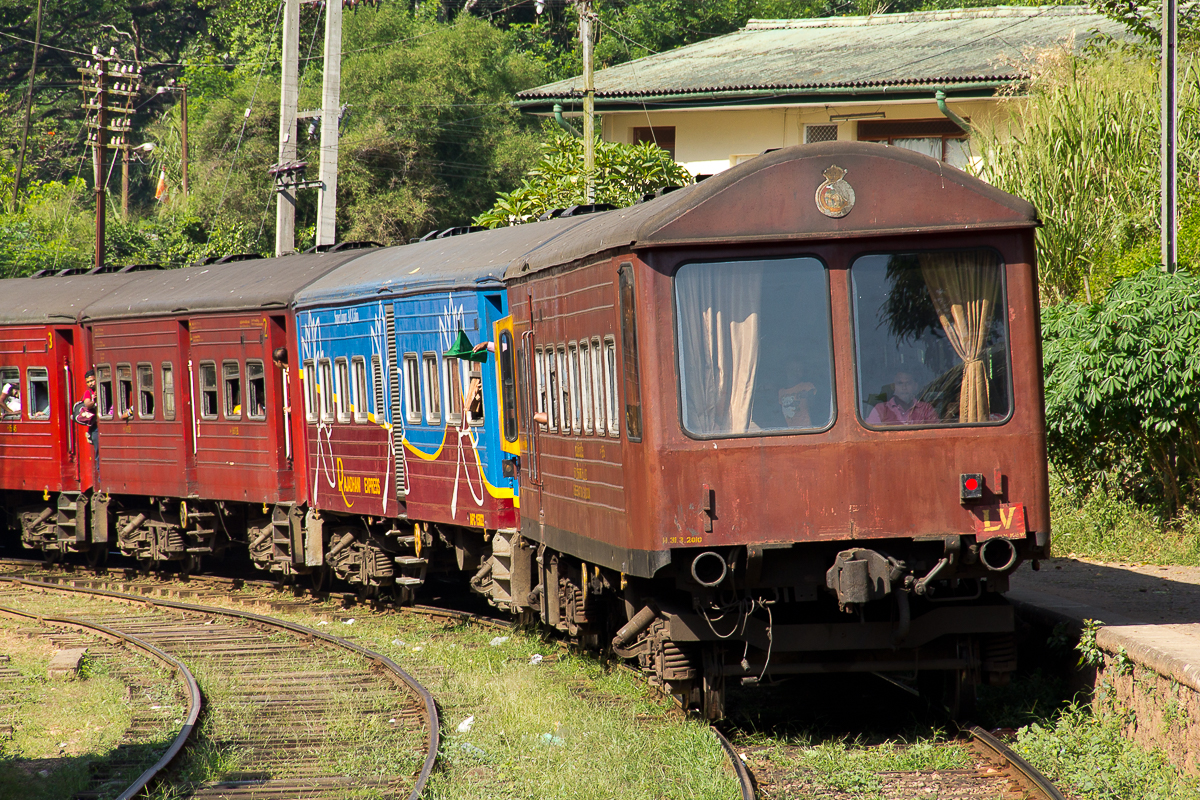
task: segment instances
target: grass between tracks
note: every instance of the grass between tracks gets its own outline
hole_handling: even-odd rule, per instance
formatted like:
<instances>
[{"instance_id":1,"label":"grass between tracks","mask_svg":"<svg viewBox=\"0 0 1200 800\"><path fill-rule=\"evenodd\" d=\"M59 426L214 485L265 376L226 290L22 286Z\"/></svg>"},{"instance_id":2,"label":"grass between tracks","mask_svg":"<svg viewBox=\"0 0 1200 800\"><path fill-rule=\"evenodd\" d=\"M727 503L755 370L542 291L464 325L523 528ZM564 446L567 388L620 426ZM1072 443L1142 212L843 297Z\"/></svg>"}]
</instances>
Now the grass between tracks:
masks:
<instances>
[{"instance_id":1,"label":"grass between tracks","mask_svg":"<svg viewBox=\"0 0 1200 800\"><path fill-rule=\"evenodd\" d=\"M99 790L99 797L114 797L124 785L98 786L92 776L110 760L122 765L115 777L136 775L156 760L162 748L153 746L155 741L175 735L179 712L172 689L173 677L149 660L130 652L122 669L135 671L142 687L133 691L106 658L86 655L77 678L49 680L48 667L55 648L45 639L24 636L21 623L0 620L0 652L8 656L7 668L17 671L0 682L0 798L35 800L70 797L85 789ZM160 724L128 732L138 706L155 708Z\"/></svg>"}]
</instances>

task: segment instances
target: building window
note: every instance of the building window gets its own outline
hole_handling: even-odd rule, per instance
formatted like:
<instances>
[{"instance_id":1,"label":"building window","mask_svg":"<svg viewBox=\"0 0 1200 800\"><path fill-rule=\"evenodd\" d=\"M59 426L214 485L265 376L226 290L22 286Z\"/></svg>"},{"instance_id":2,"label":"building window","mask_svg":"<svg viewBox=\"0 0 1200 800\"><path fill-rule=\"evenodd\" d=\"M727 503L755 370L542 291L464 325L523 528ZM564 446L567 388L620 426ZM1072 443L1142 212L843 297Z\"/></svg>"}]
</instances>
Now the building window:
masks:
<instances>
[{"instance_id":1,"label":"building window","mask_svg":"<svg viewBox=\"0 0 1200 800\"><path fill-rule=\"evenodd\" d=\"M331 359L321 359L318 361L319 375L320 413L322 422L332 422L336 420L335 409L335 401L336 389Z\"/></svg>"},{"instance_id":2,"label":"building window","mask_svg":"<svg viewBox=\"0 0 1200 800\"><path fill-rule=\"evenodd\" d=\"M445 383L447 419L447 423L458 425L462 424L462 413L463 399L461 369L459 358L443 358L443 368L445 375Z\"/></svg>"},{"instance_id":3,"label":"building window","mask_svg":"<svg viewBox=\"0 0 1200 800\"><path fill-rule=\"evenodd\" d=\"M347 423L351 421L352 415L351 389L348 358L343 357L335 358L336 386L335 395L337 416L337 420L342 423Z\"/></svg>"},{"instance_id":4,"label":"building window","mask_svg":"<svg viewBox=\"0 0 1200 800\"><path fill-rule=\"evenodd\" d=\"M676 150L676 130L674 126L651 126L649 127L635 127L631 129L631 140L632 144L652 143L664 150L674 159Z\"/></svg>"},{"instance_id":5,"label":"building window","mask_svg":"<svg viewBox=\"0 0 1200 800\"><path fill-rule=\"evenodd\" d=\"M29 420L48 420L50 416L50 398L48 372L46 368L40 367L28 367L26 375L27 382L26 399Z\"/></svg>"},{"instance_id":6,"label":"building window","mask_svg":"<svg viewBox=\"0 0 1200 800\"><path fill-rule=\"evenodd\" d=\"M155 411L155 401L152 364L145 363L137 365L138 399L138 416L142 419L153 419Z\"/></svg>"},{"instance_id":7,"label":"building window","mask_svg":"<svg viewBox=\"0 0 1200 800\"><path fill-rule=\"evenodd\" d=\"M407 402L406 417L407 421L414 424L420 424L423 418L420 383L419 364L417 353L407 353L403 355L404 365L404 373L406 388L406 398Z\"/></svg>"},{"instance_id":8,"label":"building window","mask_svg":"<svg viewBox=\"0 0 1200 800\"><path fill-rule=\"evenodd\" d=\"M954 123L947 119L929 119L925 120L863 120L858 122L858 140L884 143L926 155L959 168L966 168L970 155L969 141L965 133Z\"/></svg>"},{"instance_id":9,"label":"building window","mask_svg":"<svg viewBox=\"0 0 1200 800\"><path fill-rule=\"evenodd\" d=\"M173 372L173 365L169 362L164 362L161 367L163 410L163 420L175 420L175 394Z\"/></svg>"},{"instance_id":10,"label":"building window","mask_svg":"<svg viewBox=\"0 0 1200 800\"><path fill-rule=\"evenodd\" d=\"M319 386L315 360L305 360L303 364L302 374L304 386L306 421L315 422L319 420Z\"/></svg>"},{"instance_id":11,"label":"building window","mask_svg":"<svg viewBox=\"0 0 1200 800\"><path fill-rule=\"evenodd\" d=\"M432 425L441 425L441 386L437 353L430 352L423 355L423 363L425 379L424 388L425 406L427 410L428 423Z\"/></svg>"},{"instance_id":12,"label":"building window","mask_svg":"<svg viewBox=\"0 0 1200 800\"><path fill-rule=\"evenodd\" d=\"M218 390L217 371L215 362L202 362L199 367L200 377L201 407L201 417L205 419L217 419L218 411Z\"/></svg>"},{"instance_id":13,"label":"building window","mask_svg":"<svg viewBox=\"0 0 1200 800\"><path fill-rule=\"evenodd\" d=\"M118 415L122 416L133 407L134 388L132 367L127 364L119 364L117 368L117 385Z\"/></svg>"},{"instance_id":14,"label":"building window","mask_svg":"<svg viewBox=\"0 0 1200 800\"><path fill-rule=\"evenodd\" d=\"M354 356L352 360L353 387L352 408L355 422L361 423L368 421L368 384L365 358L361 356Z\"/></svg>"},{"instance_id":15,"label":"building window","mask_svg":"<svg viewBox=\"0 0 1200 800\"><path fill-rule=\"evenodd\" d=\"M804 142L808 144L831 141L837 140L838 128L837 124L817 124L815 125L805 125L805 131Z\"/></svg>"},{"instance_id":16,"label":"building window","mask_svg":"<svg viewBox=\"0 0 1200 800\"><path fill-rule=\"evenodd\" d=\"M224 402L224 415L226 419L233 420L241 419L242 413L242 399L241 366L237 360L223 361L222 369L224 388L223 394Z\"/></svg>"},{"instance_id":17,"label":"building window","mask_svg":"<svg viewBox=\"0 0 1200 800\"><path fill-rule=\"evenodd\" d=\"M266 416L265 379L265 372L264 363L259 360L246 360L247 399L247 415L249 419L264 420Z\"/></svg>"}]
</instances>

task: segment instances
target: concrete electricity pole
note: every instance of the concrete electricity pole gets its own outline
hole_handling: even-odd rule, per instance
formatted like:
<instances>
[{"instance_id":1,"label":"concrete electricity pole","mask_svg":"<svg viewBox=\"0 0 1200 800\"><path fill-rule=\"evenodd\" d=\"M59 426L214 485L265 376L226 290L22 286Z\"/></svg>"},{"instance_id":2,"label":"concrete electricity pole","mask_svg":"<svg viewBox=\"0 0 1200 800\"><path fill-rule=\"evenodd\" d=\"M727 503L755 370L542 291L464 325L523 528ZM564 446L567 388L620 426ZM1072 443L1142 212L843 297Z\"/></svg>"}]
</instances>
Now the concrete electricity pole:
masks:
<instances>
[{"instance_id":1,"label":"concrete electricity pole","mask_svg":"<svg viewBox=\"0 0 1200 800\"><path fill-rule=\"evenodd\" d=\"M592 27L595 19L591 0L576 0L579 19L579 33L582 51L584 74L583 137L584 150L585 190L586 203L593 203L595 195L594 190L594 100L593 47L594 36Z\"/></svg>"},{"instance_id":2,"label":"concrete electricity pole","mask_svg":"<svg viewBox=\"0 0 1200 800\"><path fill-rule=\"evenodd\" d=\"M1177 266L1177 213L1176 209L1177 177L1177 46L1177 0L1163 0L1161 33L1162 57L1161 164L1161 255L1164 272L1175 273Z\"/></svg>"},{"instance_id":3,"label":"concrete electricity pole","mask_svg":"<svg viewBox=\"0 0 1200 800\"><path fill-rule=\"evenodd\" d=\"M325 9L326 20L324 54L323 91L321 122L320 158L316 242L318 246L336 244L336 208L340 103L340 70L342 30L342 0L329 0Z\"/></svg>"},{"instance_id":4,"label":"concrete electricity pole","mask_svg":"<svg viewBox=\"0 0 1200 800\"><path fill-rule=\"evenodd\" d=\"M281 168L295 161L297 152L296 133L296 122L298 106L298 63L300 0L285 0L283 23L282 63L279 142L279 164ZM275 255L280 256L295 251L295 220L296 202L295 177L293 173L284 172L276 178L277 207Z\"/></svg>"}]
</instances>

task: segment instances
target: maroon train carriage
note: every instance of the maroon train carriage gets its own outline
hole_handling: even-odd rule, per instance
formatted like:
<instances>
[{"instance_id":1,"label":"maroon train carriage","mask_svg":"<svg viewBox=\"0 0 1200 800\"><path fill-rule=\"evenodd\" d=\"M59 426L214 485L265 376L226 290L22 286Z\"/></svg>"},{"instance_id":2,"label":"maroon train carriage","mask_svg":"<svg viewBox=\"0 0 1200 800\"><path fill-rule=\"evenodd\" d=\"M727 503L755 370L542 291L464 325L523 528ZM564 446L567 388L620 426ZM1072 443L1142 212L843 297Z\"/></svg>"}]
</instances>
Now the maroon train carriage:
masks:
<instances>
[{"instance_id":1,"label":"maroon train carriage","mask_svg":"<svg viewBox=\"0 0 1200 800\"><path fill-rule=\"evenodd\" d=\"M84 375L89 366L87 337L76 321L83 306L137 278L133 273L9 279L0 282L0 383L20 387L19 407L0 409L0 528L19 532L23 547L42 551L52 559L69 552L86 552L91 560L104 553L104 545L93 548L87 513L93 474L92 450L86 439L86 428L71 421L71 408L85 392Z\"/></svg>"},{"instance_id":2,"label":"maroon train carriage","mask_svg":"<svg viewBox=\"0 0 1200 800\"><path fill-rule=\"evenodd\" d=\"M838 142L779 150L635 207L595 215L514 262L506 276L517 341L522 415L521 502L523 540L513 553L513 608L535 611L549 624L596 643L611 645L713 717L721 713L725 683L816 672L918 673L953 706L967 701L982 678L1003 682L1015 667L1012 611L1001 596L1019 563L1049 554L1049 523L1034 243L1035 210L1026 203L927 156L873 144Z\"/></svg>"},{"instance_id":3,"label":"maroon train carriage","mask_svg":"<svg viewBox=\"0 0 1200 800\"><path fill-rule=\"evenodd\" d=\"M304 439L284 406L298 406L301 395L299 368L289 366L286 391L283 371L273 366L272 351L280 346L289 348L289 365L298 365L291 300L297 290L362 252L353 251L197 266L145 275L89 305L80 317L92 340L92 358L98 378L100 455L96 526L99 538L109 537L123 553L147 562L178 561L185 570L196 569L204 555L219 555L231 541L248 541L256 565L285 575L308 572L304 557L304 470L292 468L304 463Z\"/></svg>"}]
</instances>

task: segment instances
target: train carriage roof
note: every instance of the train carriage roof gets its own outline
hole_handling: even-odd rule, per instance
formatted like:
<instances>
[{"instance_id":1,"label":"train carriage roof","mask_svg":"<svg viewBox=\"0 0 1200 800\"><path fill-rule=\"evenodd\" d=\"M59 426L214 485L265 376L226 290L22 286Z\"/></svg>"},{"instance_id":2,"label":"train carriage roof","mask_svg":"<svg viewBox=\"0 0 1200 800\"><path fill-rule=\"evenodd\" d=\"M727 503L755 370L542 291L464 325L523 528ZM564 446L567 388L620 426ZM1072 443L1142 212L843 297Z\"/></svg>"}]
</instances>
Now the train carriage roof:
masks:
<instances>
[{"instance_id":1,"label":"train carriage roof","mask_svg":"<svg viewBox=\"0 0 1200 800\"><path fill-rule=\"evenodd\" d=\"M332 270L371 251L354 250L345 252L289 255L279 258L248 260L140 274L137 280L119 288L88 306L81 317L86 322L106 319L150 317L181 313L207 313L286 308L291 304L297 291Z\"/></svg>"},{"instance_id":2,"label":"train carriage roof","mask_svg":"<svg viewBox=\"0 0 1200 800\"><path fill-rule=\"evenodd\" d=\"M55 276L36 278L16 278L0 280L0 325L74 324L87 306L141 277L144 273L118 273L114 274Z\"/></svg>"},{"instance_id":3,"label":"train carriage roof","mask_svg":"<svg viewBox=\"0 0 1200 800\"><path fill-rule=\"evenodd\" d=\"M314 282L297 294L296 307L340 304L383 295L396 296L453 290L499 288L504 275L514 262L522 260L589 221L590 216L553 219L545 222L506 227L381 249L365 255Z\"/></svg>"}]
</instances>

